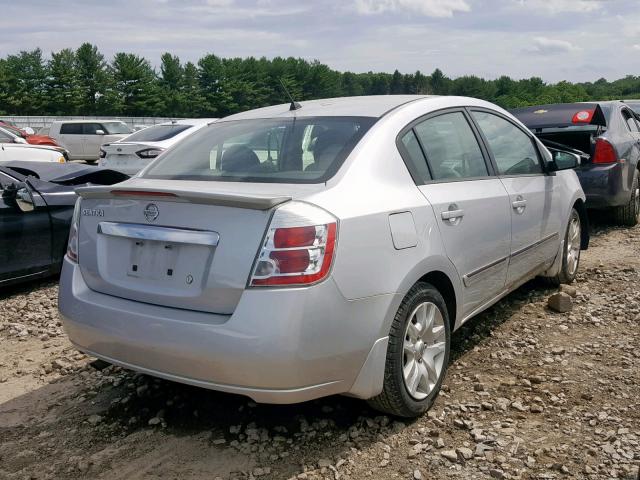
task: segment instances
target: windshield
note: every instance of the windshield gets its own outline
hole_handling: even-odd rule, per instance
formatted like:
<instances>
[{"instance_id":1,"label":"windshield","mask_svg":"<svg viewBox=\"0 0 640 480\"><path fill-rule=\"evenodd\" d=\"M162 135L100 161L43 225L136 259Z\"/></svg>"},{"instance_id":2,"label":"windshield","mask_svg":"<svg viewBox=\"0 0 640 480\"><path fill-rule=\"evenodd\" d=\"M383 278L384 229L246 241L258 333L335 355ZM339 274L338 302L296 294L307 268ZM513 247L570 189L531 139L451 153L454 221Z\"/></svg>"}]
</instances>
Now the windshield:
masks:
<instances>
[{"instance_id":1,"label":"windshield","mask_svg":"<svg viewBox=\"0 0 640 480\"><path fill-rule=\"evenodd\" d=\"M128 125L123 122L103 122L102 124L105 129L107 134L126 134L133 133L131 129Z\"/></svg>"},{"instance_id":2,"label":"windshield","mask_svg":"<svg viewBox=\"0 0 640 480\"><path fill-rule=\"evenodd\" d=\"M281 183L321 183L332 177L353 148L376 120L368 117L308 117L304 118L241 120L215 123L191 135L161 157L143 174L144 178L222 181L276 182Z\"/></svg>"},{"instance_id":3,"label":"windshield","mask_svg":"<svg viewBox=\"0 0 640 480\"><path fill-rule=\"evenodd\" d=\"M176 124L171 125L159 125L148 127L134 133L126 138L125 141L130 142L138 141L155 142L169 139L182 132L192 127L192 125Z\"/></svg>"}]
</instances>

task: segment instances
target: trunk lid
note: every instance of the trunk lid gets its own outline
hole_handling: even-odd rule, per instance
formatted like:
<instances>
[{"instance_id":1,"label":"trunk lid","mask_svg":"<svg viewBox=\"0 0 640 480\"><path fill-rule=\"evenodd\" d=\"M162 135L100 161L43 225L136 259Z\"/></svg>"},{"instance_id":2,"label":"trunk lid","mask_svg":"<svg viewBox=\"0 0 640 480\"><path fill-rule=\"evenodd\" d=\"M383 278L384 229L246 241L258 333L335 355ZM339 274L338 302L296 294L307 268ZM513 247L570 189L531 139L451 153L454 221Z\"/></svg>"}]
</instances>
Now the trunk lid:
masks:
<instances>
[{"instance_id":1,"label":"trunk lid","mask_svg":"<svg viewBox=\"0 0 640 480\"><path fill-rule=\"evenodd\" d=\"M136 143L117 142L110 144L105 144L101 147L105 152L105 156L100 160L100 165L105 167L114 169L128 173L136 173L146 166L153 159L145 159L138 156L136 152L150 148L158 148L151 145Z\"/></svg>"},{"instance_id":2,"label":"trunk lid","mask_svg":"<svg viewBox=\"0 0 640 480\"><path fill-rule=\"evenodd\" d=\"M291 195L281 193L283 185L235 184L204 182L134 179L116 186L79 188L77 192L82 198L79 227L79 263L84 280L91 289L106 294L157 305L223 314L232 314L244 289L274 207L291 199Z\"/></svg>"}]
</instances>

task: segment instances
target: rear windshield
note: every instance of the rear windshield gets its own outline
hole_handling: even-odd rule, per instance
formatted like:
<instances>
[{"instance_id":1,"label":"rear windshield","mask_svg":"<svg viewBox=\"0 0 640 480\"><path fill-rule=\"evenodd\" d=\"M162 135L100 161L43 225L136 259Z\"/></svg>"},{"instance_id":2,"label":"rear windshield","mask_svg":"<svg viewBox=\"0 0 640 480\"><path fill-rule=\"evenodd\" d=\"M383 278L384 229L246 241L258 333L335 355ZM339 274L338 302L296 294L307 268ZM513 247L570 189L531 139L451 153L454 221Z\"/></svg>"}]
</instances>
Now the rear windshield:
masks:
<instances>
[{"instance_id":1,"label":"rear windshield","mask_svg":"<svg viewBox=\"0 0 640 480\"><path fill-rule=\"evenodd\" d=\"M357 143L375 122L375 118L363 117L309 117L305 118L239 120L215 123L191 135L157 160L141 177L145 178L218 181L272 182L279 183L321 183L332 177Z\"/></svg>"},{"instance_id":2,"label":"rear windshield","mask_svg":"<svg viewBox=\"0 0 640 480\"><path fill-rule=\"evenodd\" d=\"M126 141L140 141L155 142L169 139L182 132L192 127L191 125L177 124L173 125L159 125L148 127L134 133L126 138Z\"/></svg>"},{"instance_id":3,"label":"rear windshield","mask_svg":"<svg viewBox=\"0 0 640 480\"><path fill-rule=\"evenodd\" d=\"M123 122L103 122L102 124L105 129L107 134L126 134L133 133L131 129L128 125Z\"/></svg>"}]
</instances>

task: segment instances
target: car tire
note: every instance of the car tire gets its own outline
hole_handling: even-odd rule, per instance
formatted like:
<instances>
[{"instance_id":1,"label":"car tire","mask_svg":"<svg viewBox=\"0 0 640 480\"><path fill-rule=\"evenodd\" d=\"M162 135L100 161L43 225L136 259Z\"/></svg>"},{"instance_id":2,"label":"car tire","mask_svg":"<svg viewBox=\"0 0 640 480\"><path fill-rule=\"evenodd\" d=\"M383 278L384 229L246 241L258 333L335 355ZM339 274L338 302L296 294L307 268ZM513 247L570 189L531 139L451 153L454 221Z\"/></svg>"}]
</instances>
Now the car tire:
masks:
<instances>
[{"instance_id":1,"label":"car tire","mask_svg":"<svg viewBox=\"0 0 640 480\"><path fill-rule=\"evenodd\" d=\"M562 261L561 268L557 275L547 278L549 284L553 286L558 286L561 284L570 284L575 280L579 266L581 248L582 230L582 226L580 216L577 210L573 208L570 215L565 234L562 252Z\"/></svg>"},{"instance_id":2,"label":"car tire","mask_svg":"<svg viewBox=\"0 0 640 480\"><path fill-rule=\"evenodd\" d=\"M411 288L403 300L395 316L390 329L385 368L383 390L379 395L369 400L369 404L377 410L396 416L409 418L419 416L431 407L440 389L446 373L449 358L451 332L448 311L442 295L429 283L419 282Z\"/></svg>"},{"instance_id":3,"label":"car tire","mask_svg":"<svg viewBox=\"0 0 640 480\"><path fill-rule=\"evenodd\" d=\"M640 191L638 175L636 172L632 185L630 202L628 204L617 208L614 211L615 220L617 224L625 226L636 226L640 221Z\"/></svg>"}]
</instances>

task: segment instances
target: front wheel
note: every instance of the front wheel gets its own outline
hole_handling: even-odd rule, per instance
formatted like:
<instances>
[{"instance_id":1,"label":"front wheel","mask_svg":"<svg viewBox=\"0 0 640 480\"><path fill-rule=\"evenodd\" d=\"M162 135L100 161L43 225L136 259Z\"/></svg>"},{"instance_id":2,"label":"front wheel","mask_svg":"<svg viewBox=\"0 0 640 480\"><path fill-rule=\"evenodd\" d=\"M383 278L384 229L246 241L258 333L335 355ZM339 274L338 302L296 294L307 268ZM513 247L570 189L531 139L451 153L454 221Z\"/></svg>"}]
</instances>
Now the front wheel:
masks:
<instances>
[{"instance_id":1,"label":"front wheel","mask_svg":"<svg viewBox=\"0 0 640 480\"><path fill-rule=\"evenodd\" d=\"M381 394L368 401L372 407L383 412L402 417L415 417L423 413L431 407L441 387L447 369L450 347L450 328L448 312L442 295L430 283L418 282L408 293L401 303L390 330L385 369L383 390Z\"/></svg>"}]
</instances>

